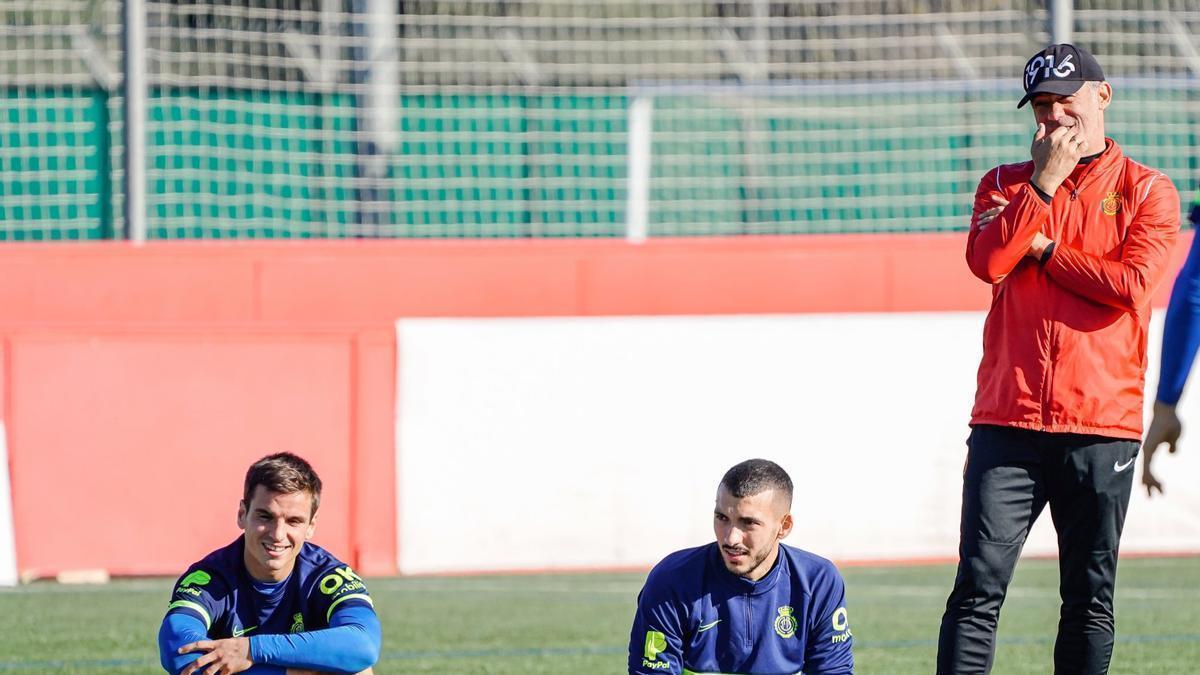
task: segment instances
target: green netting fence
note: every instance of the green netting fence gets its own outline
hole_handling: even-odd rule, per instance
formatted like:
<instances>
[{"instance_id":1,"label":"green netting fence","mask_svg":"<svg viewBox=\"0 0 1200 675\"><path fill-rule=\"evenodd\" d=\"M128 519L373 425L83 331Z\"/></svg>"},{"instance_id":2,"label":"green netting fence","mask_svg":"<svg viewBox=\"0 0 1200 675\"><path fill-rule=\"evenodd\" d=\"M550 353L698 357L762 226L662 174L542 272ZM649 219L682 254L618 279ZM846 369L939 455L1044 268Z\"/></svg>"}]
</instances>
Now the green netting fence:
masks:
<instances>
[{"instance_id":1,"label":"green netting fence","mask_svg":"<svg viewBox=\"0 0 1200 675\"><path fill-rule=\"evenodd\" d=\"M772 233L949 231L965 229L975 183L991 165L1025 160L1031 128L1028 111L1012 109L1017 93L1001 88L950 86L878 87L840 93L837 87L740 87L643 88L619 94L423 94L400 97L395 148L373 155L363 143L354 96L334 94L171 89L153 92L148 105L147 203L150 238L456 237L623 236L629 192L629 108L634 95L652 99L647 220L650 236ZM0 102L0 240L98 239L114 236L121 176L113 169L108 99L101 91L9 91ZM1110 117L1110 131L1136 159L1166 171L1184 191L1192 189L1197 171L1198 99L1195 88L1117 82L1117 100Z\"/></svg>"},{"instance_id":2,"label":"green netting fence","mask_svg":"<svg viewBox=\"0 0 1200 675\"><path fill-rule=\"evenodd\" d=\"M636 227L648 236L845 232L955 231L965 228L975 184L991 165L1025 160L1033 123L1028 110L1015 110L1022 64L1050 39L1051 6L1040 0L856 0L782 3L752 0L412 0L399 3L349 0L143 0L146 46L137 53L146 70L145 232L148 239L362 237L617 237ZM125 212L122 0L0 0L0 240L120 239L132 234ZM1200 0L1078 0L1071 4L1072 40L1094 51L1117 90L1107 129L1138 160L1166 171L1185 194L1200 184L1197 137L1200 124Z\"/></svg>"}]
</instances>

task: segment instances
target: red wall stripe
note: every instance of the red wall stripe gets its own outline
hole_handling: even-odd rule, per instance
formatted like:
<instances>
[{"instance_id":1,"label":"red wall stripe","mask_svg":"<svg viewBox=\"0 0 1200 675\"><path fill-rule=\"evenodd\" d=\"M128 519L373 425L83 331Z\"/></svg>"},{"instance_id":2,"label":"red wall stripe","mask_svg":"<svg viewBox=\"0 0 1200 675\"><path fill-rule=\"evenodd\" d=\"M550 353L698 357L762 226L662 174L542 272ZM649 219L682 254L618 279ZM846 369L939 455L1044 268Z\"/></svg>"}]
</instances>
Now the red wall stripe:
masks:
<instances>
[{"instance_id":1,"label":"red wall stripe","mask_svg":"<svg viewBox=\"0 0 1200 675\"><path fill-rule=\"evenodd\" d=\"M0 247L0 263L7 279L0 289L0 322L336 322L380 325L404 316L526 316L980 310L988 306L989 288L969 274L963 259L963 233L888 235L832 235L651 240L639 246L615 240L323 241L319 242L161 243L136 247L119 243L81 244L14 244ZM1188 232L1176 248L1175 268L1181 264L1191 239Z\"/></svg>"}]
</instances>

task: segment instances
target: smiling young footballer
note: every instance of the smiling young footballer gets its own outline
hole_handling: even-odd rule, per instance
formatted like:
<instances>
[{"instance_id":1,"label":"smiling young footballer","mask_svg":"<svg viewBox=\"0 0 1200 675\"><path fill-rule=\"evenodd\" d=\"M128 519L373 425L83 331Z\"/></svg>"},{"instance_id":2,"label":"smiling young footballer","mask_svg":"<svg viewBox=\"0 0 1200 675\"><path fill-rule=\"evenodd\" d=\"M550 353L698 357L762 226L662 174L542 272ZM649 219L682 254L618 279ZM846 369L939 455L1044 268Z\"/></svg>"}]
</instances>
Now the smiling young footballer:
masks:
<instances>
[{"instance_id":1,"label":"smiling young footballer","mask_svg":"<svg viewBox=\"0 0 1200 675\"><path fill-rule=\"evenodd\" d=\"M236 519L244 535L190 567L177 583L159 633L160 661L167 672L184 675L240 673L294 675L313 673L368 673L380 654L381 628L363 581L346 565L321 548L308 542L314 531L322 481L306 461L288 452L263 457L248 469Z\"/></svg>"},{"instance_id":2,"label":"smiling young footballer","mask_svg":"<svg viewBox=\"0 0 1200 675\"><path fill-rule=\"evenodd\" d=\"M631 635L628 666L630 674L704 674L783 675L803 672L808 675L837 675L853 673L852 636L848 621L843 580L834 565L824 558L780 543L792 530L792 480L782 468L767 460L751 459L730 468L718 486L714 515L715 543L670 554L651 571L639 598Z\"/></svg>"}]
</instances>

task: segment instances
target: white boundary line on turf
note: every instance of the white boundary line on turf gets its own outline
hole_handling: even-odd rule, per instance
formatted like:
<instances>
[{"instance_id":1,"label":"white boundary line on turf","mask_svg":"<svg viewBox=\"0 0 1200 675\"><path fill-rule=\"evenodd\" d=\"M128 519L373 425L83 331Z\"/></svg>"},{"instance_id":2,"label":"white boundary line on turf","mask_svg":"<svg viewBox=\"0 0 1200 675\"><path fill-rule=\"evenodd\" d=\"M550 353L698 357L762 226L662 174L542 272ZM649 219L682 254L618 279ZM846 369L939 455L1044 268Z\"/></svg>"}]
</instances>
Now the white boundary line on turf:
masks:
<instances>
[{"instance_id":1,"label":"white boundary line on turf","mask_svg":"<svg viewBox=\"0 0 1200 675\"><path fill-rule=\"evenodd\" d=\"M884 585L856 584L848 581L847 588L853 603L857 595L858 602L896 598L938 598L949 594L948 585L941 584L909 585ZM1167 600L1185 598L1200 598L1200 589L1185 587L1151 587L1125 586L1118 584L1116 594L1118 600ZM1006 597L1041 598L1058 602L1056 587L1009 586Z\"/></svg>"}]
</instances>

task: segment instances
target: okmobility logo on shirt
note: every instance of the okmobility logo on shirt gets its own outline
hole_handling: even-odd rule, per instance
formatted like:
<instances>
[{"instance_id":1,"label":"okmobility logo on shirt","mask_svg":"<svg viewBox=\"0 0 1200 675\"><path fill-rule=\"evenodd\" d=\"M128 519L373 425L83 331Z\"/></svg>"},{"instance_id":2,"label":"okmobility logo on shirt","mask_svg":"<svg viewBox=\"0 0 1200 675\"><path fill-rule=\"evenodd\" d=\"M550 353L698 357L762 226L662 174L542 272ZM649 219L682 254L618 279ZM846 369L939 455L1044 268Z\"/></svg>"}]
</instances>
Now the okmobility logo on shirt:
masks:
<instances>
[{"instance_id":1,"label":"okmobility logo on shirt","mask_svg":"<svg viewBox=\"0 0 1200 675\"><path fill-rule=\"evenodd\" d=\"M835 643L845 642L852 638L852 634L849 629L848 620L848 614L845 607L840 607L833 613L831 621L832 627L837 634L832 636L832 642Z\"/></svg>"},{"instance_id":2,"label":"okmobility logo on shirt","mask_svg":"<svg viewBox=\"0 0 1200 675\"><path fill-rule=\"evenodd\" d=\"M667 646L665 635L661 632L655 631L647 631L645 641L644 650L643 667L658 670L670 669L670 663L665 660L659 660L657 655L666 650Z\"/></svg>"}]
</instances>

